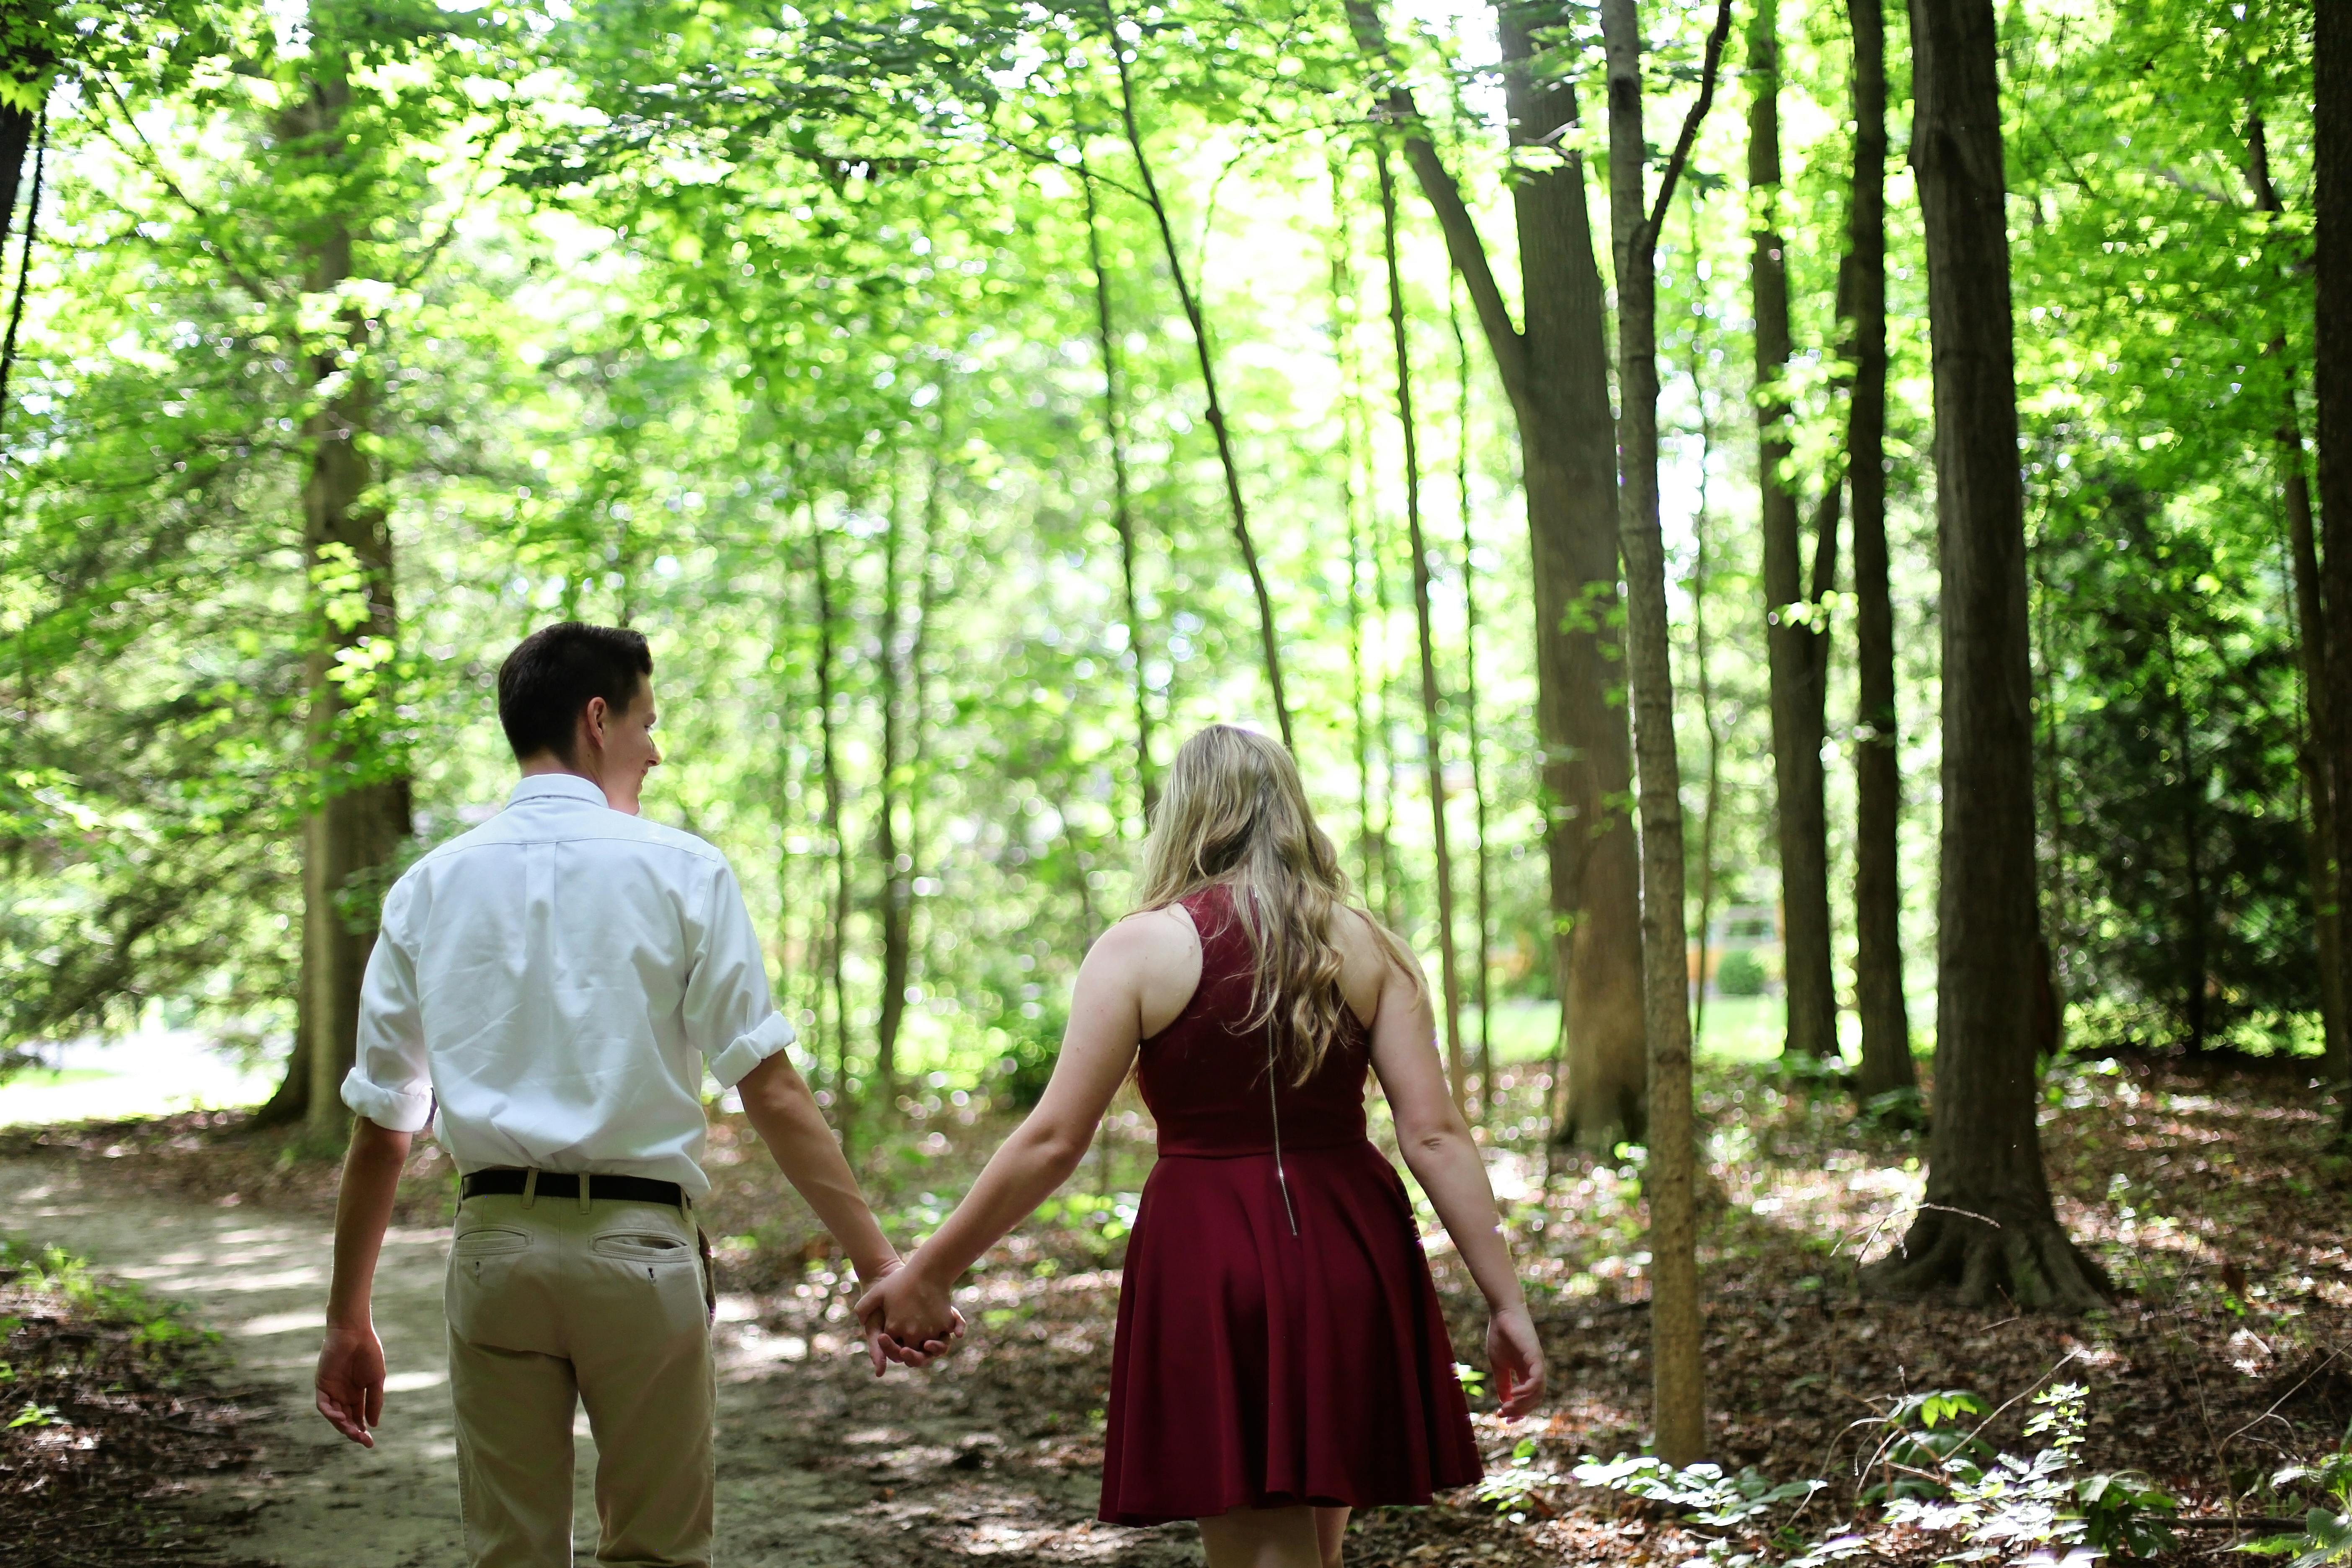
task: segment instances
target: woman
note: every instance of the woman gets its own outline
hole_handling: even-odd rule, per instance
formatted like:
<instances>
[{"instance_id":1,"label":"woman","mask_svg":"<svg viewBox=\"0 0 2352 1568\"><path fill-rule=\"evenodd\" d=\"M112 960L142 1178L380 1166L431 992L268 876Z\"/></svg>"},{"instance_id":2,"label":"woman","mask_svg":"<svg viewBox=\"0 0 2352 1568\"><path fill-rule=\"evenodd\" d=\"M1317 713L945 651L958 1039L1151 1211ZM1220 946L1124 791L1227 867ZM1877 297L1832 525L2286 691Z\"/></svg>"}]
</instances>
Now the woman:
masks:
<instances>
[{"instance_id":1,"label":"woman","mask_svg":"<svg viewBox=\"0 0 2352 1568\"><path fill-rule=\"evenodd\" d=\"M1100 1517L1127 1525L1198 1519L1211 1568L1320 1568L1335 1564L1350 1508L1423 1502L1482 1473L1444 1326L1401 1179L1366 1139L1362 1093L1368 1067L1388 1096L1401 1149L1490 1305L1487 1348L1505 1415L1525 1415L1542 1396L1543 1361L1476 1148L1446 1090L1425 981L1400 940L1345 901L1345 880L1286 751L1259 734L1220 724L1193 736L1176 755L1148 843L1140 907L1096 942L1077 974L1064 1047L1044 1098L937 1233L857 1305L868 1325L944 1320L953 1281L1077 1168L1107 1105L1133 1066L1158 1127L1160 1161L1147 1184L1127 1255L1115 1342Z\"/></svg>"}]
</instances>

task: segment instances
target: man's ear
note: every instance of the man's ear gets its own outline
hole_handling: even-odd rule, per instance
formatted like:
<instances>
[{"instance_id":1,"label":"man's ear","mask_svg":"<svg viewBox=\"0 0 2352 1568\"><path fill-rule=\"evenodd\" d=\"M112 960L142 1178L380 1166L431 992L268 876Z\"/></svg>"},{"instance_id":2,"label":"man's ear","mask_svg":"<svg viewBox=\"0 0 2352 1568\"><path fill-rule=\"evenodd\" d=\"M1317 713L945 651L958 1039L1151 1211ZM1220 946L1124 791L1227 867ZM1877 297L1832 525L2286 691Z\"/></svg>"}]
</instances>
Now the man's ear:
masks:
<instances>
[{"instance_id":1,"label":"man's ear","mask_svg":"<svg viewBox=\"0 0 2352 1568\"><path fill-rule=\"evenodd\" d=\"M585 738L601 751L605 743L607 723L610 714L610 704L600 695L590 697L582 716L585 730Z\"/></svg>"}]
</instances>

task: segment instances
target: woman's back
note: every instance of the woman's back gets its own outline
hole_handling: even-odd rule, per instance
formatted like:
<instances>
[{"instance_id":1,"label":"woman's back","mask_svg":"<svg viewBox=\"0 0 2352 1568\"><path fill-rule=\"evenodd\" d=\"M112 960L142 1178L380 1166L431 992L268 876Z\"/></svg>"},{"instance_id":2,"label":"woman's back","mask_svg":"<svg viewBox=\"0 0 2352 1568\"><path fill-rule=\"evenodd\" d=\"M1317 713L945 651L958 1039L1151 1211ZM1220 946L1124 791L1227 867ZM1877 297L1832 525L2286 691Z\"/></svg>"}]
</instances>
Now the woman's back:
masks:
<instances>
[{"instance_id":1,"label":"woman's back","mask_svg":"<svg viewBox=\"0 0 2352 1568\"><path fill-rule=\"evenodd\" d=\"M1272 1152L1277 1130L1284 1151L1341 1147L1364 1141L1366 1127L1364 1098L1369 1059L1368 1033L1352 1010L1343 1008L1339 1035L1306 1083L1296 1083L1286 1063L1277 1067L1274 1021L1254 1023L1254 952L1229 884L1218 881L1179 900L1199 936L1201 961L1199 984L1174 1020L1141 1044L1139 1072L1140 1091L1157 1123L1159 1150L1163 1156L1220 1157Z\"/></svg>"}]
</instances>

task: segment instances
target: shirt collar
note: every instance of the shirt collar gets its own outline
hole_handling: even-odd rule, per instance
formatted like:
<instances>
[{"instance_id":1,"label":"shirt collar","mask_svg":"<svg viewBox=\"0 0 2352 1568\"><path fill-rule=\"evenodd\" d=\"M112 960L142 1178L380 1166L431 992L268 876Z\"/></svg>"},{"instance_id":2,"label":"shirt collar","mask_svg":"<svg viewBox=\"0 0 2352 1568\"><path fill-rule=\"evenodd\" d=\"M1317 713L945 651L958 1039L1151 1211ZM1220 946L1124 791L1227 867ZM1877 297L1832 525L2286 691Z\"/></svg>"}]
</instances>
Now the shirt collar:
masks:
<instances>
[{"instance_id":1,"label":"shirt collar","mask_svg":"<svg viewBox=\"0 0 2352 1568\"><path fill-rule=\"evenodd\" d=\"M511 806L530 799L556 797L576 800L609 808L609 804L602 789L591 780L575 774L559 773L527 776L518 782L509 795L508 805Z\"/></svg>"}]
</instances>

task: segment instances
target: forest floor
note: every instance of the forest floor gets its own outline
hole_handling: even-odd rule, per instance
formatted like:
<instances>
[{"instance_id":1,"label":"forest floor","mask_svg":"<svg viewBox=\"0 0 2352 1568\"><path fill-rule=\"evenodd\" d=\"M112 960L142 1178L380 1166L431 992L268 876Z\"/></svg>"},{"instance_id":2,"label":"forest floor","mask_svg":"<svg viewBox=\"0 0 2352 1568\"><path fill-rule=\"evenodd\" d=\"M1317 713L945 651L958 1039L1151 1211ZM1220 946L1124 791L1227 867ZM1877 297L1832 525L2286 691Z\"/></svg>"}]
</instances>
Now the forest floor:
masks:
<instances>
[{"instance_id":1,"label":"forest floor","mask_svg":"<svg viewBox=\"0 0 2352 1568\"><path fill-rule=\"evenodd\" d=\"M2299 1515L2309 1499L2271 1480L2286 1465L2336 1452L2352 1420L2352 1162L2330 1152L2329 1122L2305 1076L2234 1064L2070 1063L2050 1075L2043 1136L2061 1218L2116 1278L2116 1306L2085 1320L1978 1312L1863 1297L1855 1265L1894 1244L1924 1190L1917 1140L1860 1121L1832 1085L1743 1065L1702 1065L1710 1450L1728 1467L1830 1483L1730 1532L1793 1543L1853 1526L1865 1558L1922 1563L1958 1549L1958 1539L1854 1512L1887 1413L1907 1394L1964 1389L2000 1413L1984 1436L2007 1452L2031 1454L2032 1394L2056 1383L2081 1384L2088 1420L2079 1469L2140 1471L2204 1520L2167 1559L2204 1559L2247 1537L2221 1517ZM720 1261L720 1561L765 1568L954 1562L1170 1563L1198 1561L1191 1527L1128 1531L1092 1522L1120 1242L1150 1158L1148 1125L1124 1107L1072 1187L991 1258L968 1289L969 1346L932 1372L873 1380L859 1358L834 1255L736 1115L714 1119L712 1196L701 1210ZM394 1568L456 1561L457 1531L438 1294L451 1199L448 1165L423 1144L407 1177L376 1300L394 1376L377 1449L343 1446L309 1409L309 1370L320 1326L335 1173L232 1112L0 1132L0 1225L24 1240L69 1248L220 1333L220 1380L239 1386L255 1458L177 1480L177 1503L238 1561ZM1637 1166L1540 1152L1529 1088L1505 1084L1490 1155L1555 1369L1543 1413L1508 1426L1473 1399L1491 1474L1517 1474L1503 1505L1459 1492L1432 1509L1376 1510L1350 1531L1351 1563L1683 1563L1724 1534L1570 1477L1579 1458L1639 1452L1649 1379ZM920 1089L907 1128L862 1159L892 1234L908 1239L931 1226L1006 1126L978 1100ZM1481 1342L1479 1303L1440 1233L1429 1249L1464 1361ZM583 1426L581 1541L591 1541Z\"/></svg>"}]
</instances>

